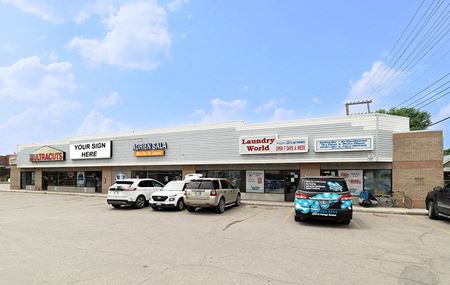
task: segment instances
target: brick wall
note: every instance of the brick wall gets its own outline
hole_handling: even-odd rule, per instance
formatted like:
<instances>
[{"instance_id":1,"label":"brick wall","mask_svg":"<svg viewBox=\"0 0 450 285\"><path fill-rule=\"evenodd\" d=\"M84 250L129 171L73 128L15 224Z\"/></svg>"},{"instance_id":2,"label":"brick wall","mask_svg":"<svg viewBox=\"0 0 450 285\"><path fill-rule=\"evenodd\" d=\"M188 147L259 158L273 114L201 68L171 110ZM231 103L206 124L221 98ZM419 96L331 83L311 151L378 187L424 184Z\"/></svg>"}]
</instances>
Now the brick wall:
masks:
<instances>
[{"instance_id":1,"label":"brick wall","mask_svg":"<svg viewBox=\"0 0 450 285\"><path fill-rule=\"evenodd\" d=\"M395 191L402 191L412 198L414 203L414 207L425 208L424 202L427 192L432 190L436 185L443 185L443 167L442 163L443 159L443 135L442 131L416 131L418 132L397 133L393 133L393 190L394 198L398 198L401 196Z\"/></svg>"}]
</instances>

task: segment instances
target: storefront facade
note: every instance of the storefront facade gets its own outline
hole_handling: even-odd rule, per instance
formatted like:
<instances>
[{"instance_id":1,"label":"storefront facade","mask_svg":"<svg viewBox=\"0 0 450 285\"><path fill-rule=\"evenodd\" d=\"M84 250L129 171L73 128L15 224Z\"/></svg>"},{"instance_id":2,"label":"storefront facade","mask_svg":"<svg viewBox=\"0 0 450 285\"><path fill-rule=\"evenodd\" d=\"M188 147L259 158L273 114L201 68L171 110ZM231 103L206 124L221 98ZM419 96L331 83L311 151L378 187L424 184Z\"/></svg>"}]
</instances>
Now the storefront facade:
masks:
<instances>
[{"instance_id":1,"label":"storefront facade","mask_svg":"<svg viewBox=\"0 0 450 285\"><path fill-rule=\"evenodd\" d=\"M408 118L379 114L359 115L294 121L251 124L236 122L124 133L107 136L73 137L60 142L42 145L19 145L17 155L17 167L21 176L19 189L78 192L106 192L108 188L116 179L126 178L154 178L164 183L181 178L190 173L201 173L207 177L225 177L234 182L241 190L243 199L252 199L278 201L291 201L301 176L336 175L346 178L352 193L356 195L364 189L378 194L392 192L392 158L393 148L392 137L394 132L406 132L410 129Z\"/></svg>"}]
</instances>

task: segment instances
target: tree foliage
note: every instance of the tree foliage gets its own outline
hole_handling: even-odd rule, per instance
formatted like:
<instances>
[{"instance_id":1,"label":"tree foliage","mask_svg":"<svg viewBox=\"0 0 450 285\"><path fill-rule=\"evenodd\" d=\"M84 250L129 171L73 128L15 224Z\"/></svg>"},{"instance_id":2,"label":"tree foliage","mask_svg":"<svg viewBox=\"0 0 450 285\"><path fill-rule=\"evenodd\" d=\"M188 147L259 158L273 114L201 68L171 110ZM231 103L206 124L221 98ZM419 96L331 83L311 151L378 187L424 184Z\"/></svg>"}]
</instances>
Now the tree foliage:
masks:
<instances>
[{"instance_id":1,"label":"tree foliage","mask_svg":"<svg viewBox=\"0 0 450 285\"><path fill-rule=\"evenodd\" d=\"M444 149L444 156L449 155L450 155L450 148L446 148L448 149Z\"/></svg>"},{"instance_id":2,"label":"tree foliage","mask_svg":"<svg viewBox=\"0 0 450 285\"><path fill-rule=\"evenodd\" d=\"M411 131L418 130L423 130L429 127L431 123L431 116L429 112L423 111L413 108L392 108L387 111L384 109L380 109L375 112L380 113L394 115L398 116L409 117L410 119L410 129Z\"/></svg>"}]
</instances>

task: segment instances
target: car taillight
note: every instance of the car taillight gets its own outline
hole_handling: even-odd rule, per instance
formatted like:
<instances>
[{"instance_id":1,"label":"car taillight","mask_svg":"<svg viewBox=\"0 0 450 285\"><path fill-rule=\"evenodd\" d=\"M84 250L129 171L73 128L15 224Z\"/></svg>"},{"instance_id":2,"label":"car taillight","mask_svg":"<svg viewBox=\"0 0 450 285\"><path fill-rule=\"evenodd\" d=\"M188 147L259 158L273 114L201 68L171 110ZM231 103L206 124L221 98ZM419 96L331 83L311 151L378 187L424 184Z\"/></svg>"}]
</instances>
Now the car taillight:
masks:
<instances>
[{"instance_id":1,"label":"car taillight","mask_svg":"<svg viewBox=\"0 0 450 285\"><path fill-rule=\"evenodd\" d=\"M302 193L296 193L296 198L299 199L305 199L309 200L309 198L306 194Z\"/></svg>"},{"instance_id":2,"label":"car taillight","mask_svg":"<svg viewBox=\"0 0 450 285\"><path fill-rule=\"evenodd\" d=\"M211 196L217 196L217 191L215 190L211 190L210 195Z\"/></svg>"},{"instance_id":3,"label":"car taillight","mask_svg":"<svg viewBox=\"0 0 450 285\"><path fill-rule=\"evenodd\" d=\"M138 189L134 187L130 187L125 189L123 190L125 191L134 191Z\"/></svg>"},{"instance_id":4,"label":"car taillight","mask_svg":"<svg viewBox=\"0 0 450 285\"><path fill-rule=\"evenodd\" d=\"M348 194L341 196L339 199L339 201L345 201L352 200L352 196L349 194Z\"/></svg>"}]
</instances>

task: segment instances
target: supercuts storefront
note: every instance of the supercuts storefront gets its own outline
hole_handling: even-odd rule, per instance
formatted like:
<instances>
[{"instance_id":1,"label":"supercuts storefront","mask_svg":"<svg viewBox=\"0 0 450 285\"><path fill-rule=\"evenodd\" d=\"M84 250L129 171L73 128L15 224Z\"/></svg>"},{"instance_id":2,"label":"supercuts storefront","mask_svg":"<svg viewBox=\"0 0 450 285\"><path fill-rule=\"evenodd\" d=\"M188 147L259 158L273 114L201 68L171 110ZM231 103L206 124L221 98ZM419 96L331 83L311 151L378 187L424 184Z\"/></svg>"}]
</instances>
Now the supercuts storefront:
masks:
<instances>
[{"instance_id":1,"label":"supercuts storefront","mask_svg":"<svg viewBox=\"0 0 450 285\"><path fill-rule=\"evenodd\" d=\"M24 177L25 184L22 188L53 191L106 192L108 188L116 179L131 178L154 178L164 183L181 178L190 173L200 173L208 177L226 177L240 187L243 199L282 201L293 199L295 190L301 176L336 175L346 178L350 188L355 195L364 189L377 193L392 191L392 133L397 132L404 132L409 130L409 120L406 118L381 114L362 115L294 121L253 124L238 122L190 126L119 134L108 136L76 137L46 145L20 145L18 149L17 166ZM49 148L59 151L63 154L50 154Z\"/></svg>"}]
</instances>

